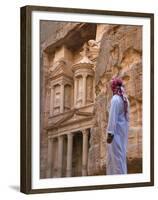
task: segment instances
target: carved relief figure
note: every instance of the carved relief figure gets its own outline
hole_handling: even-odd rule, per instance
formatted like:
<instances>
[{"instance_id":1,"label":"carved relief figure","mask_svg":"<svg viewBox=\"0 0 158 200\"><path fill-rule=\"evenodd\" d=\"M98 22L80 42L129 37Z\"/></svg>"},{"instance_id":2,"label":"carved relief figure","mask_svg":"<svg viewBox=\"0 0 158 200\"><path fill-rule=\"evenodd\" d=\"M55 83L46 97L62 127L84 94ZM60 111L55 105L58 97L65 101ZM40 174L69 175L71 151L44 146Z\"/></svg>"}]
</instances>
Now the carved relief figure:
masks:
<instances>
[{"instance_id":1,"label":"carved relief figure","mask_svg":"<svg viewBox=\"0 0 158 200\"><path fill-rule=\"evenodd\" d=\"M54 114L56 114L60 112L60 85L56 85L54 91L55 89L54 102Z\"/></svg>"},{"instance_id":2,"label":"carved relief figure","mask_svg":"<svg viewBox=\"0 0 158 200\"><path fill-rule=\"evenodd\" d=\"M78 77L77 78L77 106L80 106L82 103L83 90L82 83L82 77L80 76Z\"/></svg>"},{"instance_id":3,"label":"carved relief figure","mask_svg":"<svg viewBox=\"0 0 158 200\"><path fill-rule=\"evenodd\" d=\"M71 109L71 86L67 84L66 84L64 88L64 104L65 108L64 111L67 111Z\"/></svg>"},{"instance_id":4,"label":"carved relief figure","mask_svg":"<svg viewBox=\"0 0 158 200\"><path fill-rule=\"evenodd\" d=\"M87 93L87 102L93 102L93 77L91 76L87 76L87 83L86 81L87 85L86 91Z\"/></svg>"}]
</instances>

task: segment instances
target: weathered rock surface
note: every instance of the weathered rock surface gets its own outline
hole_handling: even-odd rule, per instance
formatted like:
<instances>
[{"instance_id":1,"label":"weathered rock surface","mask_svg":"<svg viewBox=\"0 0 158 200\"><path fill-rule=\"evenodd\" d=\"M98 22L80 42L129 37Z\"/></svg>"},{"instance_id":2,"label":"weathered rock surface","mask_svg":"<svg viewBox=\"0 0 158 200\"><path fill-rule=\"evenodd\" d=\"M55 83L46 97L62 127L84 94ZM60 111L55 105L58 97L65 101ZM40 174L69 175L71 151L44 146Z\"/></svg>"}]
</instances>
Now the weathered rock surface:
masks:
<instances>
[{"instance_id":1,"label":"weathered rock surface","mask_svg":"<svg viewBox=\"0 0 158 200\"><path fill-rule=\"evenodd\" d=\"M114 76L119 76L123 78L127 93L129 97L130 103L130 124L128 152L128 161L129 173L135 172L136 172L136 168L139 172L141 171L142 145L142 127L141 129L142 121L142 66L141 62L142 46L142 39L141 27L137 26L116 26L114 25L109 27L109 29L104 34L101 41L100 50L96 66L96 74L95 72L96 83L97 97L95 101L95 107L99 114L100 118L95 117L97 126L94 129L94 135L104 135L106 130L101 128L106 125L107 119L106 114L102 119L101 116L104 112L108 106L108 100L103 102L101 110L100 108L100 102L105 90L105 96L109 99L109 93L106 89L108 86L109 80ZM91 163L97 162L94 157L92 157ZM103 137L99 137L98 142L94 142L99 144ZM103 152L106 152L106 145L104 145L104 150L102 149ZM101 156L100 158L100 164L101 162ZM105 107L104 103L107 105ZM93 144L91 144L93 149Z\"/></svg>"}]
</instances>

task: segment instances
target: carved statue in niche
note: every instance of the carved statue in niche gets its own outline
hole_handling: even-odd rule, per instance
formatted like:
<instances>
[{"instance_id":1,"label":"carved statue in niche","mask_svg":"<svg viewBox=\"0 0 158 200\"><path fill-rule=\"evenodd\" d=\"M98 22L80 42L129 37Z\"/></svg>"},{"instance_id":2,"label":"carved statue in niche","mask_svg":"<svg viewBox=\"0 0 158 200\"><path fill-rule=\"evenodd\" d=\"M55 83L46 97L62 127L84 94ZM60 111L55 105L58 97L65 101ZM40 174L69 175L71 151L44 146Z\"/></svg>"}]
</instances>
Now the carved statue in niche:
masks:
<instances>
[{"instance_id":1,"label":"carved statue in niche","mask_svg":"<svg viewBox=\"0 0 158 200\"><path fill-rule=\"evenodd\" d=\"M93 40L89 40L88 43L89 50L92 49L99 49L99 45L97 41Z\"/></svg>"},{"instance_id":2,"label":"carved statue in niche","mask_svg":"<svg viewBox=\"0 0 158 200\"><path fill-rule=\"evenodd\" d=\"M60 92L56 92L55 95L55 106L59 106L60 104Z\"/></svg>"},{"instance_id":3,"label":"carved statue in niche","mask_svg":"<svg viewBox=\"0 0 158 200\"><path fill-rule=\"evenodd\" d=\"M71 86L67 84L66 86L65 84L64 91L64 111L67 111L71 109L71 98L70 100L71 94Z\"/></svg>"},{"instance_id":4,"label":"carved statue in niche","mask_svg":"<svg viewBox=\"0 0 158 200\"><path fill-rule=\"evenodd\" d=\"M89 40L87 43L87 56L91 61L97 58L99 51L99 46L98 42L97 42L94 40Z\"/></svg>"},{"instance_id":5,"label":"carved statue in niche","mask_svg":"<svg viewBox=\"0 0 158 200\"><path fill-rule=\"evenodd\" d=\"M55 114L60 112L60 85L59 84L55 86L54 89L55 93L54 91L55 95L54 93L54 99L53 97L54 101L54 112Z\"/></svg>"},{"instance_id":6,"label":"carved statue in niche","mask_svg":"<svg viewBox=\"0 0 158 200\"><path fill-rule=\"evenodd\" d=\"M82 87L82 78L80 75L77 79L77 95L76 93L77 97L77 104L79 107L82 103L82 95L83 97L82 92L83 88Z\"/></svg>"},{"instance_id":7,"label":"carved statue in niche","mask_svg":"<svg viewBox=\"0 0 158 200\"><path fill-rule=\"evenodd\" d=\"M87 102L93 102L93 77L92 76L88 76L87 79L87 85L86 90L87 98Z\"/></svg>"}]
</instances>

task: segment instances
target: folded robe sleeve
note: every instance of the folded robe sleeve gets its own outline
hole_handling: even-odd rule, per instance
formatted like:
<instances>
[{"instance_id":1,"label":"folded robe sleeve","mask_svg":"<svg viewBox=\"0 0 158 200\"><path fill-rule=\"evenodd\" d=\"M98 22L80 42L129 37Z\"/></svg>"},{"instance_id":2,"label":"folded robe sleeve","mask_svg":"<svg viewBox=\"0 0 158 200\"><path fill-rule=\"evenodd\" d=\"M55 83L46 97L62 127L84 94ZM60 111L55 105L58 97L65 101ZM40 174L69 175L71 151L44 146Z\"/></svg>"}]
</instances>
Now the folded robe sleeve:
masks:
<instances>
[{"instance_id":1,"label":"folded robe sleeve","mask_svg":"<svg viewBox=\"0 0 158 200\"><path fill-rule=\"evenodd\" d=\"M107 129L107 133L111 133L113 135L115 134L116 126L118 118L119 108L119 104L117 99L114 95L111 101L111 105L110 108L109 117Z\"/></svg>"}]
</instances>

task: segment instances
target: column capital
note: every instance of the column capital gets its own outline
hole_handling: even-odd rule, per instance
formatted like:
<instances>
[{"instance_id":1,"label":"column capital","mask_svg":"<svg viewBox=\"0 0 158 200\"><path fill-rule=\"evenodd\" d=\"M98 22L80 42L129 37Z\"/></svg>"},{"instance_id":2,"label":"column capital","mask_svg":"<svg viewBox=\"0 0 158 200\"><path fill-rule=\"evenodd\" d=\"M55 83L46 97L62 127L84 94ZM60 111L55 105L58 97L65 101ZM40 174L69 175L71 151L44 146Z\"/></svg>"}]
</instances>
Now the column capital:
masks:
<instances>
[{"instance_id":1,"label":"column capital","mask_svg":"<svg viewBox=\"0 0 158 200\"><path fill-rule=\"evenodd\" d=\"M88 73L82 73L82 77L85 78L88 76Z\"/></svg>"},{"instance_id":2,"label":"column capital","mask_svg":"<svg viewBox=\"0 0 158 200\"><path fill-rule=\"evenodd\" d=\"M54 142L55 137L48 137L48 141L52 142L53 140Z\"/></svg>"},{"instance_id":3,"label":"column capital","mask_svg":"<svg viewBox=\"0 0 158 200\"><path fill-rule=\"evenodd\" d=\"M73 137L74 133L71 132L67 134L67 137Z\"/></svg>"},{"instance_id":4,"label":"column capital","mask_svg":"<svg viewBox=\"0 0 158 200\"><path fill-rule=\"evenodd\" d=\"M60 140L62 140L64 137L64 135L59 135L58 138Z\"/></svg>"},{"instance_id":5,"label":"column capital","mask_svg":"<svg viewBox=\"0 0 158 200\"><path fill-rule=\"evenodd\" d=\"M63 81L61 81L60 84L60 86L65 86L65 82Z\"/></svg>"},{"instance_id":6,"label":"column capital","mask_svg":"<svg viewBox=\"0 0 158 200\"><path fill-rule=\"evenodd\" d=\"M83 135L88 133L88 129L82 129L82 133Z\"/></svg>"}]
</instances>

